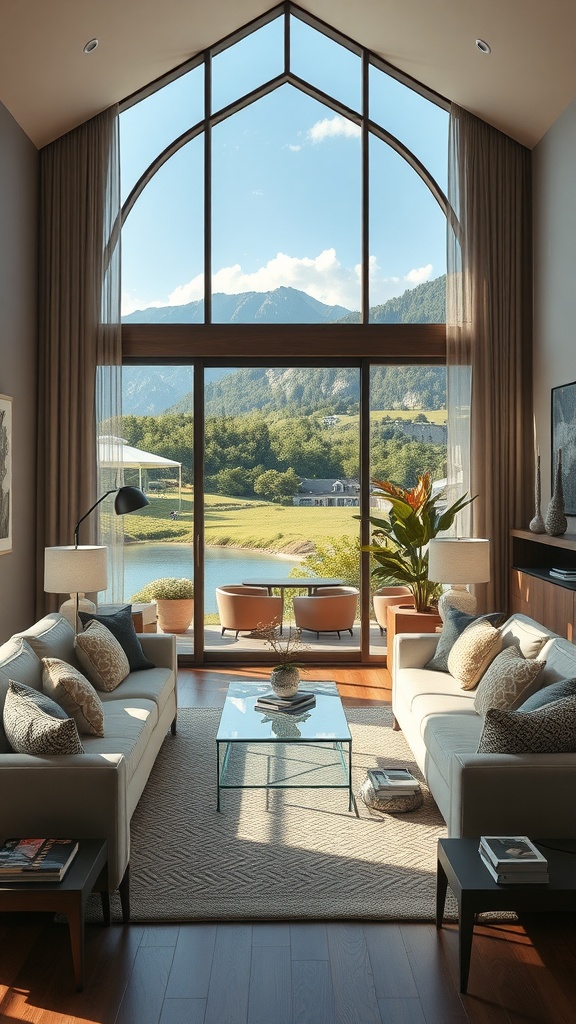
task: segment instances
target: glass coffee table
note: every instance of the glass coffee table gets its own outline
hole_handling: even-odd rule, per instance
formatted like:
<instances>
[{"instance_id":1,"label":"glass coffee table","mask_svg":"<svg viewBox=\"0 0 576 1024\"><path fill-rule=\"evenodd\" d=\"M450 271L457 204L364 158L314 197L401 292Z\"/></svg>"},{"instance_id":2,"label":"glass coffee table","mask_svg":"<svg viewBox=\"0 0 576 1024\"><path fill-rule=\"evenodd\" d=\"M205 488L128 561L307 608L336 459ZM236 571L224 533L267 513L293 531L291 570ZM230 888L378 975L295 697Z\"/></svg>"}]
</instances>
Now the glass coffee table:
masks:
<instances>
[{"instance_id":1,"label":"glass coffee table","mask_svg":"<svg viewBox=\"0 0 576 1024\"><path fill-rule=\"evenodd\" d=\"M216 738L217 754L217 809L220 810L221 792L226 789L344 789L348 791L348 809L353 810L352 775L352 739L336 684L328 681L304 683L301 688L316 695L316 705L298 714L256 712L254 706L258 697L270 692L270 684L254 682L234 682L229 686Z\"/></svg>"}]
</instances>

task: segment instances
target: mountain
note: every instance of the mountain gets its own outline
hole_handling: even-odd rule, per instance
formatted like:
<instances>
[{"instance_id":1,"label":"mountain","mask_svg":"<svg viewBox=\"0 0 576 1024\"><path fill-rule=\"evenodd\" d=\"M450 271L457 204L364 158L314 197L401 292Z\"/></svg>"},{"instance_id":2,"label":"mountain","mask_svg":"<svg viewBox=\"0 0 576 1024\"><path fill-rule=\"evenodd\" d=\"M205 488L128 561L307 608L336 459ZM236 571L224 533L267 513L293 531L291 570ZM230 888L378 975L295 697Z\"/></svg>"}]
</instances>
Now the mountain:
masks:
<instances>
[{"instance_id":1,"label":"mountain","mask_svg":"<svg viewBox=\"0 0 576 1024\"><path fill-rule=\"evenodd\" d=\"M351 313L344 306L324 304L303 292L289 287L279 287L272 292L248 292L235 295L217 293L212 296L212 323L229 324L240 323L249 324L266 323L293 324L334 322ZM159 307L152 307L137 311L122 318L122 323L189 324L204 322L204 303L202 299L183 305Z\"/></svg>"},{"instance_id":2,"label":"mountain","mask_svg":"<svg viewBox=\"0 0 576 1024\"><path fill-rule=\"evenodd\" d=\"M434 280L423 283L406 291L402 295L392 298L383 304L370 307L370 322L379 324L412 323L446 323L446 304L445 300L446 284L446 276L442 275ZM360 323L360 314L356 312L342 317L338 323Z\"/></svg>"}]
</instances>

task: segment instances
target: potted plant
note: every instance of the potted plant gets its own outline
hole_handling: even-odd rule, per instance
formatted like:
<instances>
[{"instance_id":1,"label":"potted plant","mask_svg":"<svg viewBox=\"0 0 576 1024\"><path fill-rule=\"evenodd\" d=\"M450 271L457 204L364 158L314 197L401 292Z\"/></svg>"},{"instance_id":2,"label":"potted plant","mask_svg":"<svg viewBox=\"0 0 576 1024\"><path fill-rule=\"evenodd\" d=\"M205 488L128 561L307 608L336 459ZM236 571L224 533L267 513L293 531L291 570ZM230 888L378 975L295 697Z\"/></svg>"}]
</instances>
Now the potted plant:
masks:
<instances>
[{"instance_id":1,"label":"potted plant","mask_svg":"<svg viewBox=\"0 0 576 1024\"><path fill-rule=\"evenodd\" d=\"M158 609L158 621L161 631L169 633L184 633L189 627L193 617L194 603L194 586L192 580L185 578L168 578L158 579L148 584L132 597L132 602L144 602L155 601Z\"/></svg>"},{"instance_id":2,"label":"potted plant","mask_svg":"<svg viewBox=\"0 0 576 1024\"><path fill-rule=\"evenodd\" d=\"M278 664L272 670L270 680L272 689L278 696L291 697L297 692L300 680L300 669L303 665L294 659L294 655L310 648L302 640L301 630L289 628L286 635L282 634L279 626L269 625L258 625L258 631L266 644L276 656Z\"/></svg>"},{"instance_id":3,"label":"potted plant","mask_svg":"<svg viewBox=\"0 0 576 1024\"><path fill-rule=\"evenodd\" d=\"M373 527L373 543L363 549L370 551L376 564L372 571L372 577L380 584L405 584L413 594L416 611L425 612L433 610L431 606L442 585L428 578L428 542L440 532L449 529L454 521L456 514L474 500L464 495L447 508L438 508L444 496L442 490L433 495L431 476L428 471L419 477L415 487L409 490L388 481L372 481L377 490L373 493L384 495L391 505L387 518L369 517Z\"/></svg>"}]
</instances>

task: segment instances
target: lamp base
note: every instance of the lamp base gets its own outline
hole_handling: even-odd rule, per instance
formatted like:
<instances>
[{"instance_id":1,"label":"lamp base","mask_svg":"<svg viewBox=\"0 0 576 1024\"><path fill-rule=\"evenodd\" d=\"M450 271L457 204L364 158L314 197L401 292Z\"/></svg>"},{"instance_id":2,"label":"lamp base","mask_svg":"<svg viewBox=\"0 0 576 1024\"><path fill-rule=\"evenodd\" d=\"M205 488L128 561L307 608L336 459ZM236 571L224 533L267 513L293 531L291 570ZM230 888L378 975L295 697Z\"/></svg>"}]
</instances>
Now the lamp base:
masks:
<instances>
[{"instance_id":1,"label":"lamp base","mask_svg":"<svg viewBox=\"0 0 576 1024\"><path fill-rule=\"evenodd\" d=\"M449 605L467 614L475 614L477 603L475 595L468 591L465 586L453 584L448 591L445 591L438 600L438 612L444 622L445 619L446 609Z\"/></svg>"},{"instance_id":2,"label":"lamp base","mask_svg":"<svg viewBox=\"0 0 576 1024\"><path fill-rule=\"evenodd\" d=\"M86 599L83 592L79 592L77 596L78 600L76 600L76 594L71 594L69 599L64 602L60 607L59 612L71 625L76 633L79 626L77 615L78 611L89 612L96 612L96 605L91 601Z\"/></svg>"}]
</instances>

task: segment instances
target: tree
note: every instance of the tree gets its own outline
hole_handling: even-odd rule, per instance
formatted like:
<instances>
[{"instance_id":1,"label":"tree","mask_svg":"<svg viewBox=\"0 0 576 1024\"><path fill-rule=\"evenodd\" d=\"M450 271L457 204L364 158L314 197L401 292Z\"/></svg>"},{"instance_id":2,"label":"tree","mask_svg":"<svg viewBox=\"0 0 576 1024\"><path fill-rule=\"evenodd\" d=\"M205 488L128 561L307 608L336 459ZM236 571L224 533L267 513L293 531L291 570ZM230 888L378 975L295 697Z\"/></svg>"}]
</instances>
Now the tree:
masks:
<instances>
[{"instance_id":1,"label":"tree","mask_svg":"<svg viewBox=\"0 0 576 1024\"><path fill-rule=\"evenodd\" d=\"M340 578L349 586L360 587L360 546L359 539L345 536L339 538L327 537L325 542L317 547L315 552L307 556L303 561L291 574L298 577L307 576L335 577Z\"/></svg>"},{"instance_id":2,"label":"tree","mask_svg":"<svg viewBox=\"0 0 576 1024\"><path fill-rule=\"evenodd\" d=\"M263 497L268 500L282 504L288 504L293 496L297 493L300 481L294 470L290 469L284 472L271 469L260 474L254 481L254 493Z\"/></svg>"}]
</instances>

